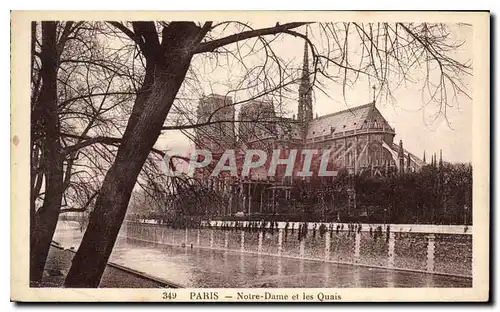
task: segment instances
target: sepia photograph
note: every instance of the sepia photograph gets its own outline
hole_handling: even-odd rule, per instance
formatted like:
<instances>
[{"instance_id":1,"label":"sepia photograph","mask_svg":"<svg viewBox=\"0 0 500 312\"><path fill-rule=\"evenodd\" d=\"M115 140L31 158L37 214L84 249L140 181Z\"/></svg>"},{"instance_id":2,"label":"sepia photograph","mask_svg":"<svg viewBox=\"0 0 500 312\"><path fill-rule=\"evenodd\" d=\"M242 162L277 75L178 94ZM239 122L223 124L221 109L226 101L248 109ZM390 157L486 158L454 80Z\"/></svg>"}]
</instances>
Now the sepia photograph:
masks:
<instances>
[{"instance_id":1,"label":"sepia photograph","mask_svg":"<svg viewBox=\"0 0 500 312\"><path fill-rule=\"evenodd\" d=\"M12 138L12 301L171 301L310 302L416 300L427 295L427 300L488 300L489 250L489 12L480 12L205 12L161 12L134 14L123 12L25 12L12 12L12 91Z\"/></svg>"}]
</instances>

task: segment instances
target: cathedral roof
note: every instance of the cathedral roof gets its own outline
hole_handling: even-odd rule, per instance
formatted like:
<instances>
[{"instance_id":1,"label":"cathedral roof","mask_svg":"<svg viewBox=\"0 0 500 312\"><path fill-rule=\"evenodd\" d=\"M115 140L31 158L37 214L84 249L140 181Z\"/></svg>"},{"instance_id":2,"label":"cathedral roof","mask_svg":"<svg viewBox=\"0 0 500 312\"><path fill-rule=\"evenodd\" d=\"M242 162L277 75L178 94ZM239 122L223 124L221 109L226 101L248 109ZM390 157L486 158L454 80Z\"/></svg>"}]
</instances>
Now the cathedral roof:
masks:
<instances>
[{"instance_id":1,"label":"cathedral roof","mask_svg":"<svg viewBox=\"0 0 500 312\"><path fill-rule=\"evenodd\" d=\"M367 104L351 108L330 114L321 116L312 120L308 125L307 138L310 138L330 134L338 132L342 132L361 129L372 111L376 109L372 102ZM381 122L388 124L382 116Z\"/></svg>"}]
</instances>

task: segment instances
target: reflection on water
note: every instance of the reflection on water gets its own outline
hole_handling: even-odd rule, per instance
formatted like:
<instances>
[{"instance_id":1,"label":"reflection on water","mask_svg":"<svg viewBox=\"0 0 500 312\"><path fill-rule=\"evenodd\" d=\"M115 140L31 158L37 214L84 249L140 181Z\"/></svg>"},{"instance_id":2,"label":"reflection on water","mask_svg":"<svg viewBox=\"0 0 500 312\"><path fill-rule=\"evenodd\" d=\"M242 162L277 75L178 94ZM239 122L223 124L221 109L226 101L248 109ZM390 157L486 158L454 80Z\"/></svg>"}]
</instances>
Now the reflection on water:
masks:
<instances>
[{"instance_id":1,"label":"reflection on water","mask_svg":"<svg viewBox=\"0 0 500 312\"><path fill-rule=\"evenodd\" d=\"M299 259L295 259L218 250L153 244L119 237L109 261L188 287L236 287L240 288L251 287L281 287L285 288L302 287L314 288L325 287L472 287L471 279L390 270ZM62 243L64 247L78 246L82 236L79 230L67 225L58 225L54 240Z\"/></svg>"},{"instance_id":2,"label":"reflection on water","mask_svg":"<svg viewBox=\"0 0 500 312\"><path fill-rule=\"evenodd\" d=\"M386 277L386 282L387 287L395 287L394 282L394 274L387 274ZM432 285L427 282L426 281L426 285ZM430 274L429 276L431 276Z\"/></svg>"},{"instance_id":3,"label":"reflection on water","mask_svg":"<svg viewBox=\"0 0 500 312\"><path fill-rule=\"evenodd\" d=\"M240 269L240 273L241 275L245 275L246 274L245 267L245 254L241 253L240 256L240 261L239 265Z\"/></svg>"},{"instance_id":4,"label":"reflection on water","mask_svg":"<svg viewBox=\"0 0 500 312\"><path fill-rule=\"evenodd\" d=\"M263 274L262 260L262 256L261 255L257 255L257 265L256 263L257 270L256 274L259 276Z\"/></svg>"},{"instance_id":5,"label":"reflection on water","mask_svg":"<svg viewBox=\"0 0 500 312\"><path fill-rule=\"evenodd\" d=\"M329 265L325 265L324 268L324 280L323 287L328 287L328 281L330 278L330 267Z\"/></svg>"}]
</instances>

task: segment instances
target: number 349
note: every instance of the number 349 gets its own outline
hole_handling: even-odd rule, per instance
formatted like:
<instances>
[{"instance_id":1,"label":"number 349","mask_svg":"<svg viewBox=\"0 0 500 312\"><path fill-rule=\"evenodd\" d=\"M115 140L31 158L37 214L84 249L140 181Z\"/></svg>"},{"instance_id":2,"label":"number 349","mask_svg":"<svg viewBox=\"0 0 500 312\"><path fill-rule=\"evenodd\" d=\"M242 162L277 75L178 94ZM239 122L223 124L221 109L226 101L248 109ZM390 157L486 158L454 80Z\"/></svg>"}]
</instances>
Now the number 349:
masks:
<instances>
[{"instance_id":1,"label":"number 349","mask_svg":"<svg viewBox=\"0 0 500 312\"><path fill-rule=\"evenodd\" d=\"M162 299L171 300L172 300L176 299L177 294L174 292L175 293L169 292L163 292L162 295Z\"/></svg>"}]
</instances>

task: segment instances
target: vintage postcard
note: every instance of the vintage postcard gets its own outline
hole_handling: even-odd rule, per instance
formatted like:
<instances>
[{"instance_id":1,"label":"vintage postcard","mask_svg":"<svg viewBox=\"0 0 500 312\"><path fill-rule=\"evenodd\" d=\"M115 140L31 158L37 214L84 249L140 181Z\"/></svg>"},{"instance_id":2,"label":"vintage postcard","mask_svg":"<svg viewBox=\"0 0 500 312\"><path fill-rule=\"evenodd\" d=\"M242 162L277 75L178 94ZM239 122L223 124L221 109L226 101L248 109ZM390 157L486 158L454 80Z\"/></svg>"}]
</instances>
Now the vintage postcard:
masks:
<instances>
[{"instance_id":1,"label":"vintage postcard","mask_svg":"<svg viewBox=\"0 0 500 312\"><path fill-rule=\"evenodd\" d=\"M11 14L12 90L12 185L11 300L20 301L280 302L489 301L489 275L490 35L489 12L222 12L18 11Z\"/></svg>"}]
</instances>

